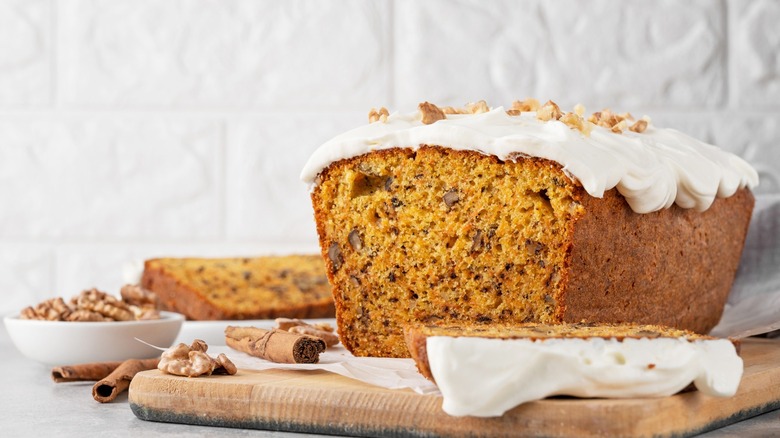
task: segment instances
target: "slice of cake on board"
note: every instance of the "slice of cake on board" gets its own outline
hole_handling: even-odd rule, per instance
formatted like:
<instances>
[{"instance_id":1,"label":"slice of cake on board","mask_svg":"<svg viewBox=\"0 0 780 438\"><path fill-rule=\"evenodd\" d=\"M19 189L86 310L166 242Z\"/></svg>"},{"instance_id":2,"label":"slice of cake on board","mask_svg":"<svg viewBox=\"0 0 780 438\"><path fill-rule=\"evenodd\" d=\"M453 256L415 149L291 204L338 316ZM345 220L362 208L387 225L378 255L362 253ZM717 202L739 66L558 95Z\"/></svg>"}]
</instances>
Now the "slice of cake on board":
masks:
<instances>
[{"instance_id":1,"label":"slice of cake on board","mask_svg":"<svg viewBox=\"0 0 780 438\"><path fill-rule=\"evenodd\" d=\"M443 410L452 415L497 416L522 403L555 395L566 395L582 397L630 398L671 396L693 383L698 390L709 396L729 397L736 393L743 371L743 363L737 352L736 344L730 340L698 335L688 331L653 325L539 324L524 324L517 326L496 325L474 326L435 326L413 325L406 328L405 333L408 348L420 371L424 376L436 382L443 396Z\"/></svg>"}]
</instances>

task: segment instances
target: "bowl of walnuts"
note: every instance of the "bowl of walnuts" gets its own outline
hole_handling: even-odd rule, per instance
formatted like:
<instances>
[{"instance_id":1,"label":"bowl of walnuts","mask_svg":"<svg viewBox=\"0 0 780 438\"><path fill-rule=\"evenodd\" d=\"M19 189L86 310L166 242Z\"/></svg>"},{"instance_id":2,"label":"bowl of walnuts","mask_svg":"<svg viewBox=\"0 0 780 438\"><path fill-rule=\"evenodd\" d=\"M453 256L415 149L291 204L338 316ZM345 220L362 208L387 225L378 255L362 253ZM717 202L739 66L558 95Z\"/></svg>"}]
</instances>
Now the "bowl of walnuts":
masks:
<instances>
[{"instance_id":1,"label":"bowl of walnuts","mask_svg":"<svg viewBox=\"0 0 780 438\"><path fill-rule=\"evenodd\" d=\"M157 300L153 293L134 285L127 285L121 289L121 299L95 289L87 290L67 301L60 297L49 299L4 318L5 326L14 345L26 357L48 365L63 365L96 362L118 361L156 357L161 351L149 345L166 348L174 342L185 318L181 314L157 310Z\"/></svg>"}]
</instances>

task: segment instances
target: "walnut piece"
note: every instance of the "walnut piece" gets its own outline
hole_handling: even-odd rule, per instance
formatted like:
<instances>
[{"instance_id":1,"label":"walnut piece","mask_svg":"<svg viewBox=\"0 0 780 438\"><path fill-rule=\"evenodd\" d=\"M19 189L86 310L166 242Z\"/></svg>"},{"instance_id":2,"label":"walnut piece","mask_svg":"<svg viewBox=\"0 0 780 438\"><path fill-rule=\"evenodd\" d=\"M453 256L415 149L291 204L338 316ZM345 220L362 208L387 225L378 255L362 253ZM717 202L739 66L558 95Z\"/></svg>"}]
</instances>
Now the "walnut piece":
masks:
<instances>
[{"instance_id":1,"label":"walnut piece","mask_svg":"<svg viewBox=\"0 0 780 438\"><path fill-rule=\"evenodd\" d=\"M379 121L383 123L386 123L389 116L389 112L386 107L382 107L377 110L376 108L372 108L369 112L368 116L369 120L369 123L373 123Z\"/></svg>"},{"instance_id":2,"label":"walnut piece","mask_svg":"<svg viewBox=\"0 0 780 438\"><path fill-rule=\"evenodd\" d=\"M465 108L457 108L449 106L445 106L440 108L445 115L456 114L467 114L467 112Z\"/></svg>"},{"instance_id":3,"label":"walnut piece","mask_svg":"<svg viewBox=\"0 0 780 438\"><path fill-rule=\"evenodd\" d=\"M180 376L195 377L204 375L207 376L213 374L227 374L234 375L237 371L236 367L224 354L220 354L216 359L212 358L206 353L208 348L207 344L201 340L197 339L189 346L183 343L181 343L164 351L157 368L166 373Z\"/></svg>"},{"instance_id":4,"label":"walnut piece","mask_svg":"<svg viewBox=\"0 0 780 438\"><path fill-rule=\"evenodd\" d=\"M120 291L120 295L123 301L129 305L132 305L140 307L150 307L157 308L159 303L159 299L155 293L142 287L139 285L135 285L127 284L122 287Z\"/></svg>"},{"instance_id":5,"label":"walnut piece","mask_svg":"<svg viewBox=\"0 0 780 438\"><path fill-rule=\"evenodd\" d=\"M490 110L485 100L481 100L474 103L470 103L466 105L466 110L471 114L477 114L489 112Z\"/></svg>"},{"instance_id":6,"label":"walnut piece","mask_svg":"<svg viewBox=\"0 0 780 438\"><path fill-rule=\"evenodd\" d=\"M479 100L481 101L466 104L465 106L460 108L455 108L450 106L440 107L441 111L446 115L451 114L478 114L487 112L491 111L485 100Z\"/></svg>"},{"instance_id":7,"label":"walnut piece","mask_svg":"<svg viewBox=\"0 0 780 438\"><path fill-rule=\"evenodd\" d=\"M446 119L445 113L439 108L435 105L428 102L424 102L419 104L418 108L422 116L422 123L427 125L435 122L439 120Z\"/></svg>"},{"instance_id":8,"label":"walnut piece","mask_svg":"<svg viewBox=\"0 0 780 438\"><path fill-rule=\"evenodd\" d=\"M585 136L589 136L592 129L594 125L586 120L575 112L574 114L570 112L563 115L559 120L571 128L578 130L584 134Z\"/></svg>"},{"instance_id":9,"label":"walnut piece","mask_svg":"<svg viewBox=\"0 0 780 438\"><path fill-rule=\"evenodd\" d=\"M110 295L93 288L82 292L76 299L76 303L78 308L89 310L100 314L116 321L127 321L134 320L135 316L127 304Z\"/></svg>"},{"instance_id":10,"label":"walnut piece","mask_svg":"<svg viewBox=\"0 0 780 438\"><path fill-rule=\"evenodd\" d=\"M510 115L514 116L519 115L523 112L533 112L538 110L540 106L539 100L532 98L528 98L522 101L516 100L512 102L512 107L506 112Z\"/></svg>"},{"instance_id":11,"label":"walnut piece","mask_svg":"<svg viewBox=\"0 0 780 438\"><path fill-rule=\"evenodd\" d=\"M114 320L97 312L85 309L81 308L83 309L78 309L72 312L65 320L75 322L105 322L114 321Z\"/></svg>"},{"instance_id":12,"label":"walnut piece","mask_svg":"<svg viewBox=\"0 0 780 438\"><path fill-rule=\"evenodd\" d=\"M121 287L120 293L122 300L128 305L128 309L133 313L134 319L139 320L145 320L160 319L160 314L158 309L159 305L159 299L155 293L149 290L143 288L139 285L128 285Z\"/></svg>"},{"instance_id":13,"label":"walnut piece","mask_svg":"<svg viewBox=\"0 0 780 438\"><path fill-rule=\"evenodd\" d=\"M646 118L644 118L637 121L628 128L629 130L637 133L641 133L645 131L647 129L649 122Z\"/></svg>"},{"instance_id":14,"label":"walnut piece","mask_svg":"<svg viewBox=\"0 0 780 438\"><path fill-rule=\"evenodd\" d=\"M536 118L543 121L556 120L562 118L563 114L557 104L550 100L548 100L544 105L537 110Z\"/></svg>"},{"instance_id":15,"label":"walnut piece","mask_svg":"<svg viewBox=\"0 0 780 438\"><path fill-rule=\"evenodd\" d=\"M444 193L442 198L447 208L452 208L453 205L460 201L460 196L456 189L451 189Z\"/></svg>"},{"instance_id":16,"label":"walnut piece","mask_svg":"<svg viewBox=\"0 0 780 438\"><path fill-rule=\"evenodd\" d=\"M20 317L26 319L57 321L66 320L73 311L73 310L61 297L57 297L42 302L33 307L28 307L22 310Z\"/></svg>"}]
</instances>

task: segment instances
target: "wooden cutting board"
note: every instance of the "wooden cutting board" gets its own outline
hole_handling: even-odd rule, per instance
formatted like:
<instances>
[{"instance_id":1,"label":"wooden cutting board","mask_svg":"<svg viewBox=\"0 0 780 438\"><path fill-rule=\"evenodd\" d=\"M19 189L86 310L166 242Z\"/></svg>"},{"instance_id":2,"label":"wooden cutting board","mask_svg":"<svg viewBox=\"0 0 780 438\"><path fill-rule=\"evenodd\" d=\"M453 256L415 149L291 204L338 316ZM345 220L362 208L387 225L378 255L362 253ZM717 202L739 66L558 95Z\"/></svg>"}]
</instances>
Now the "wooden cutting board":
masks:
<instances>
[{"instance_id":1,"label":"wooden cutting board","mask_svg":"<svg viewBox=\"0 0 780 438\"><path fill-rule=\"evenodd\" d=\"M279 370L251 371L241 370L234 376L216 376L201 378L187 378L167 375L155 370L137 374L130 385L129 401L136 416L145 420L203 425L356 436L394 437L399 436L544 436L553 437L576 436L686 436L718 428L780 407L780 340L752 338L744 340L741 353L745 363L745 371L738 393L732 398L707 397L695 390L663 398L633 399L593 399L553 398L524 404L497 418L452 417L441 411L441 396L420 395L408 390L387 390L323 371L297 371Z\"/></svg>"}]
</instances>

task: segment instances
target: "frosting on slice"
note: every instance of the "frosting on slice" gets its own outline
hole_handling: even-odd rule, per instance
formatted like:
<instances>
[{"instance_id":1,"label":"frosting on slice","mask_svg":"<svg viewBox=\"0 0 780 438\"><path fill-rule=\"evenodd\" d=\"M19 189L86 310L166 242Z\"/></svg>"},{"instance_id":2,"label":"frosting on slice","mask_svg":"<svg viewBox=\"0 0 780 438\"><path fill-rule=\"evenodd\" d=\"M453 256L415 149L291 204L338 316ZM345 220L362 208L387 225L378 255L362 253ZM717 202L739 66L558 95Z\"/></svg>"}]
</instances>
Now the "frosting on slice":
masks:
<instances>
[{"instance_id":1,"label":"frosting on slice","mask_svg":"<svg viewBox=\"0 0 780 438\"><path fill-rule=\"evenodd\" d=\"M742 187L754 188L758 183L757 171L741 158L672 129L660 129L650 124L643 133L630 132L616 133L602 126L594 126L588 136L558 120L540 121L534 111L512 116L499 107L480 114L448 114L446 118L427 125L422 123L420 112L404 114L394 113L380 121L351 130L328 141L315 151L306 164L301 175L302 180L313 184L320 172L334 162L378 150L400 147L416 149L423 145L435 145L460 150L472 150L506 160L519 154L548 159L560 163L567 175L579 181L591 196L602 197L605 191L616 187L636 213L647 213L669 207L673 204L702 211L708 209L716 197L729 197Z\"/></svg>"},{"instance_id":2,"label":"frosting on slice","mask_svg":"<svg viewBox=\"0 0 780 438\"><path fill-rule=\"evenodd\" d=\"M675 394L693 382L698 390L708 395L726 397L736 393L743 371L743 363L731 342L725 339L689 341L683 338L632 339L574 338L541 340L432 336L427 339L427 353L431 372L443 396L443 410L453 416L499 416L508 410L523 403L555 395L620 398L669 396Z\"/></svg>"}]
</instances>

